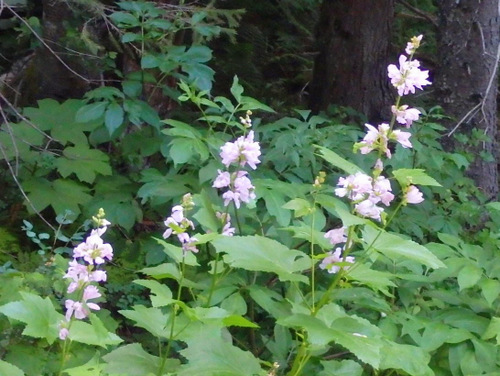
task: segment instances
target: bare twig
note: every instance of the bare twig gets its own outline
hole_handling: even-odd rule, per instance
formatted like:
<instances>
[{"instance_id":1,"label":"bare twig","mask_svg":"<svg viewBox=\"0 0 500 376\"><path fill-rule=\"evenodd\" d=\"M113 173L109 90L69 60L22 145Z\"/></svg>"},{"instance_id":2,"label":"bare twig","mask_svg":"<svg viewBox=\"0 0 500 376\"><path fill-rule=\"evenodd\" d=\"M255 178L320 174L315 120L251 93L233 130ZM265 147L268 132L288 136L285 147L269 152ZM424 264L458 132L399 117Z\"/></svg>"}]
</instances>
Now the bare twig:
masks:
<instances>
[{"instance_id":1,"label":"bare twig","mask_svg":"<svg viewBox=\"0 0 500 376\"><path fill-rule=\"evenodd\" d=\"M0 140L0 151L2 155L4 160L8 167L12 177L19 190L24 198L28 204L32 209L41 219L41 220L55 232L56 230L42 215L35 207L34 205L28 197L17 177L16 172L10 162L6 152L4 146ZM0 113L5 122L8 123L8 120L2 108L0 106Z\"/></svg>"},{"instance_id":2,"label":"bare twig","mask_svg":"<svg viewBox=\"0 0 500 376\"><path fill-rule=\"evenodd\" d=\"M58 55L47 43L44 39L40 37L27 21L16 12L14 10L10 5L5 4L5 7L29 29L33 34L54 57L67 69L73 74L86 82L90 82L93 81L83 76L74 70L63 60Z\"/></svg>"},{"instance_id":3,"label":"bare twig","mask_svg":"<svg viewBox=\"0 0 500 376\"><path fill-rule=\"evenodd\" d=\"M437 19L432 15L413 6L406 1L404 0L397 0L397 2L415 14L429 21L434 27L438 28L439 25Z\"/></svg>"}]
</instances>

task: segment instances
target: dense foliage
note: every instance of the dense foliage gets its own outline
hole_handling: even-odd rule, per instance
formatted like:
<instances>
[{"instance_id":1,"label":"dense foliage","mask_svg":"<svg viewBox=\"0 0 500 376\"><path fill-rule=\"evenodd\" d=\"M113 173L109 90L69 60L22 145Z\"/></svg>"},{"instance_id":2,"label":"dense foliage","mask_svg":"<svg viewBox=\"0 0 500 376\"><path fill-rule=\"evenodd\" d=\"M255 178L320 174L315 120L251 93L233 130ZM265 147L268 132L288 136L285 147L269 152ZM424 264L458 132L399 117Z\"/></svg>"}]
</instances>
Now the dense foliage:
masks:
<instances>
[{"instance_id":1,"label":"dense foliage","mask_svg":"<svg viewBox=\"0 0 500 376\"><path fill-rule=\"evenodd\" d=\"M0 228L0 375L228 375L415 375L495 375L500 371L498 302L500 271L498 266L500 202L486 202L463 172L474 156L461 151L445 152L438 141L445 129L440 123L445 116L438 107L408 113L402 106L411 104L411 86L404 86L403 60L388 70L398 95L393 121L363 130L363 115L333 106L329 114L316 115L298 108L286 116L248 94L237 76L217 84L212 41L222 35L232 38L242 11L204 7L162 7L150 2L123 1L102 13L114 31L115 47L107 49L84 40L112 79L86 92L84 98L63 100L41 99L35 106L6 108L0 135L1 159L9 173L1 177L13 187L1 200L24 200L23 241L7 226ZM132 50L139 60L135 70L123 72L115 64L117 54ZM305 0L294 4L283 2L293 20L293 10L314 2ZM426 78L414 70L416 88L426 86ZM481 142L481 135L461 136L463 143ZM411 61L420 41L416 38L406 52ZM78 11L89 12L88 4L82 3ZM191 35L178 43L179 32Z\"/></svg>"}]
</instances>

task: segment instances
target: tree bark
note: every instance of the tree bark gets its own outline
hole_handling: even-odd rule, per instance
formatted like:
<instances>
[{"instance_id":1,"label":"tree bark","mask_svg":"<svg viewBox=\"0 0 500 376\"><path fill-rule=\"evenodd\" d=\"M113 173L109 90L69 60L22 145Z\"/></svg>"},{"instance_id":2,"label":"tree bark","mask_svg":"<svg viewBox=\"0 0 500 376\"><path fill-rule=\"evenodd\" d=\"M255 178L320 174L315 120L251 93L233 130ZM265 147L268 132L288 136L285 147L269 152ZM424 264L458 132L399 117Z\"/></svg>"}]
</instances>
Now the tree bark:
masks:
<instances>
[{"instance_id":1,"label":"tree bark","mask_svg":"<svg viewBox=\"0 0 500 376\"><path fill-rule=\"evenodd\" d=\"M468 169L468 174L489 199L498 195L498 184L497 159L495 155L497 127L497 71L500 36L499 8L497 0L440 0L439 5L440 25L438 39L438 46L440 66L436 75L435 86L438 100L447 114L455 119L447 124L451 133L458 132L471 136L473 130L478 129L485 137L485 141L469 142L466 148L476 157ZM451 150L456 146L450 134L442 140L446 149ZM492 155L494 160L489 162L480 156L485 153Z\"/></svg>"},{"instance_id":2,"label":"tree bark","mask_svg":"<svg viewBox=\"0 0 500 376\"><path fill-rule=\"evenodd\" d=\"M394 16L394 0L325 0L321 6L320 18L317 28L317 40L319 53L315 61L313 77L310 87L310 107L315 113L326 109L331 104L349 106L366 115L370 121L375 122L386 120L390 115L390 105L392 101L392 96L388 84L387 74L388 54L390 44L392 24Z\"/></svg>"}]
</instances>

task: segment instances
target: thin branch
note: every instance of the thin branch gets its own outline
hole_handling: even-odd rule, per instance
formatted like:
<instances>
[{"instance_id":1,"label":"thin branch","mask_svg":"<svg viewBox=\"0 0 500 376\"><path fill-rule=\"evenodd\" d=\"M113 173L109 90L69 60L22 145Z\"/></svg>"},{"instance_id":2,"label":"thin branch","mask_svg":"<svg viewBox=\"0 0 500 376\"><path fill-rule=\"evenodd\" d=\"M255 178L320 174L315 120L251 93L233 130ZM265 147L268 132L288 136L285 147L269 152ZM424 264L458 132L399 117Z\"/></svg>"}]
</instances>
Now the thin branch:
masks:
<instances>
[{"instance_id":1,"label":"thin branch","mask_svg":"<svg viewBox=\"0 0 500 376\"><path fill-rule=\"evenodd\" d=\"M55 232L56 230L42 215L35 207L34 205L28 197L18 179L6 153L4 146L0 140L0 151L8 167L12 177L22 195L28 204L32 209L40 218L45 224ZM5 120L6 120L5 114L2 108L0 106L0 112Z\"/></svg>"},{"instance_id":2,"label":"thin branch","mask_svg":"<svg viewBox=\"0 0 500 376\"><path fill-rule=\"evenodd\" d=\"M40 37L27 21L16 12L14 10L11 6L5 4L5 7L11 11L13 15L21 21L33 34L56 59L67 69L73 74L86 82L91 82L91 80L83 76L74 70L65 62L58 55L45 41L44 39Z\"/></svg>"},{"instance_id":3,"label":"thin branch","mask_svg":"<svg viewBox=\"0 0 500 376\"><path fill-rule=\"evenodd\" d=\"M439 25L437 19L432 15L413 6L406 1L404 0L397 0L397 2L415 14L429 21L434 27L438 28Z\"/></svg>"},{"instance_id":4,"label":"thin branch","mask_svg":"<svg viewBox=\"0 0 500 376\"><path fill-rule=\"evenodd\" d=\"M481 101L465 114L455 126L447 135L448 137L452 136L455 132L460 126L461 124L475 116L479 109L481 110L484 119L486 118L485 113L486 100L492 88L495 81L500 60L500 42L497 46L497 51L495 59L495 63L486 89ZM482 51L485 53L486 55L486 51Z\"/></svg>"}]
</instances>

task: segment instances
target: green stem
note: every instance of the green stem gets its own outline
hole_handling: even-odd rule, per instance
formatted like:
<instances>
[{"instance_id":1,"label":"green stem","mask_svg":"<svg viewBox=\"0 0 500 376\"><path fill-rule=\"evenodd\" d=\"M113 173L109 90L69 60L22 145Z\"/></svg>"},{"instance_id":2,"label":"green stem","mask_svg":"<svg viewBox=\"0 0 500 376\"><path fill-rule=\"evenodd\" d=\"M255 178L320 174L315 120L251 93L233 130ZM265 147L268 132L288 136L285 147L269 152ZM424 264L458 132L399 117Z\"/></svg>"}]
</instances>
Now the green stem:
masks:
<instances>
[{"instance_id":1,"label":"green stem","mask_svg":"<svg viewBox=\"0 0 500 376\"><path fill-rule=\"evenodd\" d=\"M161 361L160 365L157 376L162 376L167 360L171 350L174 336L175 323L177 315L177 311L179 307L176 302L173 307L171 324L168 342L165 352L161 357ZM185 273L185 250L183 256L181 263L181 275L178 288L176 300L180 301L183 285L183 281Z\"/></svg>"},{"instance_id":2,"label":"green stem","mask_svg":"<svg viewBox=\"0 0 500 376\"><path fill-rule=\"evenodd\" d=\"M209 294L207 300L206 306L207 308L210 307L211 298L212 298L215 287L217 280L217 268L219 260L219 254L216 250L216 256L214 262L213 276L212 277L210 289Z\"/></svg>"},{"instance_id":3,"label":"green stem","mask_svg":"<svg viewBox=\"0 0 500 376\"><path fill-rule=\"evenodd\" d=\"M304 338L299 348L291 369L288 373L287 376L296 376L300 375L302 370L309 359L310 359L311 355L308 349L307 350L308 344L307 340L308 339Z\"/></svg>"},{"instance_id":4,"label":"green stem","mask_svg":"<svg viewBox=\"0 0 500 376\"><path fill-rule=\"evenodd\" d=\"M315 217L314 213L316 205L316 201L314 197L315 197L313 192L313 207L311 225L310 249L311 261L311 277L310 282L311 288L312 308L311 312L314 316L315 308L316 308L315 303L316 298L315 293L315 262L314 255L315 257L314 248L315 244L314 243L314 239L313 232L314 234Z\"/></svg>"}]
</instances>

